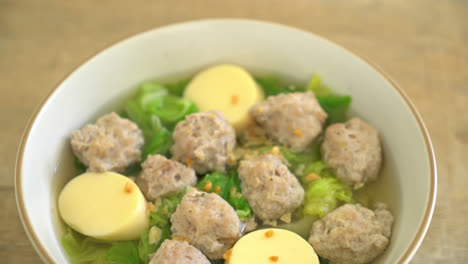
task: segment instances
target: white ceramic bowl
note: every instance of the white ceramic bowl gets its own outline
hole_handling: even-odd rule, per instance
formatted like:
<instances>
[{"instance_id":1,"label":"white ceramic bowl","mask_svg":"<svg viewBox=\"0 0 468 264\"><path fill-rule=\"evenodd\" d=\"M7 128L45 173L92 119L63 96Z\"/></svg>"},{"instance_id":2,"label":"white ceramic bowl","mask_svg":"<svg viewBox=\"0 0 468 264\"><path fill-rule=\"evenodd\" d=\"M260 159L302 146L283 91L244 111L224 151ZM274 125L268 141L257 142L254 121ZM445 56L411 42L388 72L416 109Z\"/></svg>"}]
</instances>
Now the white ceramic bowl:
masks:
<instances>
[{"instance_id":1,"label":"white ceramic bowl","mask_svg":"<svg viewBox=\"0 0 468 264\"><path fill-rule=\"evenodd\" d=\"M255 72L278 73L296 81L306 82L312 73L319 73L325 82L338 92L352 95L352 113L363 118L379 130L383 141L385 164L382 176L375 188L382 193L381 199L389 204L396 217L390 246L375 263L407 263L418 248L428 228L434 206L436 194L436 165L429 136L419 115L404 93L380 71L346 50L320 37L297 29L265 22L226 19L189 22L160 28L134 36L108 48L86 62L64 80L45 100L30 121L23 138L17 159L16 174L16 190L17 202L22 221L32 243L43 260L49 263L68 263L66 255L60 244L63 227L58 215L56 206L58 193L70 176L68 170L73 165L68 140L72 131L100 115L113 109L133 91L135 86L143 80L168 76L180 73L190 73L209 65L224 62L237 64Z\"/></svg>"}]
</instances>

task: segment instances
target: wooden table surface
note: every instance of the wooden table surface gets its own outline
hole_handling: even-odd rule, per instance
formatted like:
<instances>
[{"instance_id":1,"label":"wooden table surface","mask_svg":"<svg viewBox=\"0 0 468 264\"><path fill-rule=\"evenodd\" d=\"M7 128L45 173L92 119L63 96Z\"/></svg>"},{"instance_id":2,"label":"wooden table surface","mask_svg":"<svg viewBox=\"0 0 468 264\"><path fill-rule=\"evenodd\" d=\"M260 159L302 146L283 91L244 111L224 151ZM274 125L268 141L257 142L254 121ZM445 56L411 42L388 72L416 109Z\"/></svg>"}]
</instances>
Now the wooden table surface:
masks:
<instances>
[{"instance_id":1,"label":"wooden table surface","mask_svg":"<svg viewBox=\"0 0 468 264\"><path fill-rule=\"evenodd\" d=\"M194 0L98 1L86 0L74 1L0 0L0 144L0 263L40 263L39 258L25 235L17 213L14 194L14 170L16 154L22 133L29 118L36 107L54 86L76 67L98 51L123 38L145 30L176 22L203 18L224 17L244 17L279 22L314 32L353 50L377 63L401 85L419 110L431 134L438 160L438 198L432 223L426 237L411 263L468 263L468 160L468 1L460 0L321 0L317 1L309 0Z\"/></svg>"}]
</instances>

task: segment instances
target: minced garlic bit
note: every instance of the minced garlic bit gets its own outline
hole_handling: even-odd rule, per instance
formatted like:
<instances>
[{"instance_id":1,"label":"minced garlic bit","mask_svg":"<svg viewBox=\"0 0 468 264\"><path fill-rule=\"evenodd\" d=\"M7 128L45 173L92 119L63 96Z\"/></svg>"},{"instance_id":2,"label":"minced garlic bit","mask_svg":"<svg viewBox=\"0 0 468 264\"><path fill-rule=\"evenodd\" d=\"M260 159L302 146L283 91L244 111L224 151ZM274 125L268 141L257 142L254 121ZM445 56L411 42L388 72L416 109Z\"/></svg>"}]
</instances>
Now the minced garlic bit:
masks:
<instances>
[{"instance_id":1,"label":"minced garlic bit","mask_svg":"<svg viewBox=\"0 0 468 264\"><path fill-rule=\"evenodd\" d=\"M275 220L267 220L263 221L264 226L265 225L269 225L275 227L277 226L277 221Z\"/></svg>"},{"instance_id":2,"label":"minced garlic bit","mask_svg":"<svg viewBox=\"0 0 468 264\"><path fill-rule=\"evenodd\" d=\"M303 175L305 167L305 165L304 164L300 164L296 169L294 172L295 175Z\"/></svg>"},{"instance_id":3,"label":"minced garlic bit","mask_svg":"<svg viewBox=\"0 0 468 264\"><path fill-rule=\"evenodd\" d=\"M228 250L223 254L223 259L227 261L228 263L232 255L232 248Z\"/></svg>"},{"instance_id":4,"label":"minced garlic bit","mask_svg":"<svg viewBox=\"0 0 468 264\"><path fill-rule=\"evenodd\" d=\"M270 255L269 260L273 262L277 262L279 258L278 256L271 256Z\"/></svg>"},{"instance_id":5,"label":"minced garlic bit","mask_svg":"<svg viewBox=\"0 0 468 264\"><path fill-rule=\"evenodd\" d=\"M266 233L265 231L265 236L268 238L272 237L274 235L274 231L270 229L270 231L269 229Z\"/></svg>"},{"instance_id":6,"label":"minced garlic bit","mask_svg":"<svg viewBox=\"0 0 468 264\"><path fill-rule=\"evenodd\" d=\"M91 148L96 149L101 149L100 145L98 140L93 140L90 145L91 145Z\"/></svg>"},{"instance_id":7,"label":"minced garlic bit","mask_svg":"<svg viewBox=\"0 0 468 264\"><path fill-rule=\"evenodd\" d=\"M270 151L270 154L272 154L276 156L280 154L280 148L278 146L274 146Z\"/></svg>"},{"instance_id":8,"label":"minced garlic bit","mask_svg":"<svg viewBox=\"0 0 468 264\"><path fill-rule=\"evenodd\" d=\"M364 184L365 183L362 182L354 184L353 188L356 190L362 187Z\"/></svg>"},{"instance_id":9,"label":"minced garlic bit","mask_svg":"<svg viewBox=\"0 0 468 264\"><path fill-rule=\"evenodd\" d=\"M158 243L161 239L162 235L162 230L156 226L154 226L149 230L149 234L148 238L149 244L154 244Z\"/></svg>"},{"instance_id":10,"label":"minced garlic bit","mask_svg":"<svg viewBox=\"0 0 468 264\"><path fill-rule=\"evenodd\" d=\"M188 238L184 237L176 236L172 236L172 239L175 240L181 241L184 242L190 243L190 240Z\"/></svg>"},{"instance_id":11,"label":"minced garlic bit","mask_svg":"<svg viewBox=\"0 0 468 264\"><path fill-rule=\"evenodd\" d=\"M186 162L187 166L191 168L192 166L192 161L190 157L186 157Z\"/></svg>"},{"instance_id":12,"label":"minced garlic bit","mask_svg":"<svg viewBox=\"0 0 468 264\"><path fill-rule=\"evenodd\" d=\"M320 179L320 176L315 173L312 173L308 174L305 178L306 181L308 182Z\"/></svg>"},{"instance_id":13,"label":"minced garlic bit","mask_svg":"<svg viewBox=\"0 0 468 264\"><path fill-rule=\"evenodd\" d=\"M215 189L215 193L218 194L219 194L219 193L221 189L221 187L220 186L216 186Z\"/></svg>"},{"instance_id":14,"label":"minced garlic bit","mask_svg":"<svg viewBox=\"0 0 468 264\"><path fill-rule=\"evenodd\" d=\"M232 95L231 98L231 104L233 105L237 105L239 101L239 96L237 95Z\"/></svg>"},{"instance_id":15,"label":"minced garlic bit","mask_svg":"<svg viewBox=\"0 0 468 264\"><path fill-rule=\"evenodd\" d=\"M156 207L152 202L148 202L146 205L146 208L148 212L154 212L156 211Z\"/></svg>"},{"instance_id":16,"label":"minced garlic bit","mask_svg":"<svg viewBox=\"0 0 468 264\"><path fill-rule=\"evenodd\" d=\"M303 133L301 129L295 129L294 132L298 137L302 137Z\"/></svg>"},{"instance_id":17,"label":"minced garlic bit","mask_svg":"<svg viewBox=\"0 0 468 264\"><path fill-rule=\"evenodd\" d=\"M280 220L286 223L290 223L291 221L291 213L287 213L289 214L286 214L280 217Z\"/></svg>"},{"instance_id":18,"label":"minced garlic bit","mask_svg":"<svg viewBox=\"0 0 468 264\"><path fill-rule=\"evenodd\" d=\"M204 191L208 192L210 191L212 186L212 182L211 181L207 181L205 185L203 187Z\"/></svg>"},{"instance_id":19,"label":"minced garlic bit","mask_svg":"<svg viewBox=\"0 0 468 264\"><path fill-rule=\"evenodd\" d=\"M228 165L232 166L236 165L237 161L237 158L235 154L231 152L231 153L228 154L228 158L227 161Z\"/></svg>"},{"instance_id":20,"label":"minced garlic bit","mask_svg":"<svg viewBox=\"0 0 468 264\"><path fill-rule=\"evenodd\" d=\"M198 161L202 162L205 161L206 156L204 152L197 152L195 155Z\"/></svg>"},{"instance_id":21,"label":"minced garlic bit","mask_svg":"<svg viewBox=\"0 0 468 264\"><path fill-rule=\"evenodd\" d=\"M153 201L155 202L153 202L156 208L157 209L161 204L162 203L162 199L159 197L155 200Z\"/></svg>"},{"instance_id":22,"label":"minced garlic bit","mask_svg":"<svg viewBox=\"0 0 468 264\"><path fill-rule=\"evenodd\" d=\"M243 195L239 192L238 192L236 187L232 187L230 190L230 197L237 198L241 198L242 196Z\"/></svg>"},{"instance_id":23,"label":"minced garlic bit","mask_svg":"<svg viewBox=\"0 0 468 264\"><path fill-rule=\"evenodd\" d=\"M133 190L133 185L131 181L127 181L124 187L124 192L129 193L131 193Z\"/></svg>"},{"instance_id":24,"label":"minced garlic bit","mask_svg":"<svg viewBox=\"0 0 468 264\"><path fill-rule=\"evenodd\" d=\"M236 187L232 187L230 190L230 195L232 196L236 193L237 189Z\"/></svg>"}]
</instances>

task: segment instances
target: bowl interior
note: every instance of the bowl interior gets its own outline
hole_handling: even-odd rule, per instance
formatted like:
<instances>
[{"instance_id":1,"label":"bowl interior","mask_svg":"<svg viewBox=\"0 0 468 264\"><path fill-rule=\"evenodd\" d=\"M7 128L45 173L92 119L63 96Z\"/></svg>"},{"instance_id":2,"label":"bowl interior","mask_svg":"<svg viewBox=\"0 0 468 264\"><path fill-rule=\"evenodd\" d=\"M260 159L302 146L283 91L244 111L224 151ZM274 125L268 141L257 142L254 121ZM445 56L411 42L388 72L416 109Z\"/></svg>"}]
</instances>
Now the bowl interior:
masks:
<instances>
[{"instance_id":1,"label":"bowl interior","mask_svg":"<svg viewBox=\"0 0 468 264\"><path fill-rule=\"evenodd\" d=\"M206 66L218 63L234 63L245 67L255 73L270 73L279 74L295 81L305 83L313 73L319 73L325 82L338 92L352 95L352 114L362 117L380 131L384 149L384 167L382 177L376 184L379 200L389 203L395 217L392 238L389 248L375 263L394 263L408 260L416 250L427 228L435 199L435 167L431 146L423 125L401 93L382 75L368 64L349 52L315 35L287 27L268 23L242 20L208 20L174 25L147 32L123 41L107 49L91 59L66 78L44 103L30 123L24 137L18 158L16 182L18 204L24 225L34 245L42 257L48 262L67 263L67 257L60 245L60 237L63 231L56 207L57 194L71 176L72 157L68 142L71 132L104 113L117 109L121 102L133 92L136 85L144 80L190 73Z\"/></svg>"}]
</instances>

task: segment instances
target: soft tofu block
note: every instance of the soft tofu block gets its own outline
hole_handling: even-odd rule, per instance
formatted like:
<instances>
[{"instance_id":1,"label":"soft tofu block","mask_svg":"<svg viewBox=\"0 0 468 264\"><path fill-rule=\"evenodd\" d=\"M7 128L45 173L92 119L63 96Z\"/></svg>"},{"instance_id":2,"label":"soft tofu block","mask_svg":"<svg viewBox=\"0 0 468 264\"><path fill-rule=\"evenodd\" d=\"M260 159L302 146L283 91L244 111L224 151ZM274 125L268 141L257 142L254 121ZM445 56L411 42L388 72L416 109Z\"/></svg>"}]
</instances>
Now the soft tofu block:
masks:
<instances>
[{"instance_id":1,"label":"soft tofu block","mask_svg":"<svg viewBox=\"0 0 468 264\"><path fill-rule=\"evenodd\" d=\"M190 99L196 104L200 111L219 110L223 112L228 120L234 127L238 131L242 130L250 121L248 111L251 106L263 100L264 97L263 92L251 75L244 69L234 65L224 64L211 67L198 73L189 84L185 90L184 97Z\"/></svg>"},{"instance_id":2,"label":"soft tofu block","mask_svg":"<svg viewBox=\"0 0 468 264\"><path fill-rule=\"evenodd\" d=\"M233 264L271 264L275 263L288 264L319 264L319 259L311 245L301 237L293 232L281 229L262 229L249 233L244 236L236 243L232 249L232 251L225 254L227 261L226 263Z\"/></svg>"},{"instance_id":3,"label":"soft tofu block","mask_svg":"<svg viewBox=\"0 0 468 264\"><path fill-rule=\"evenodd\" d=\"M130 179L120 174L109 172L103 173L86 173L73 178L63 189L59 196L58 203L60 215L65 222L71 227L77 231L85 235L104 240L130 240L139 238L142 232L148 228L149 220L146 210L146 200L136 184Z\"/></svg>"}]
</instances>

